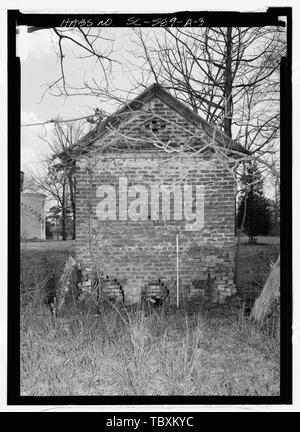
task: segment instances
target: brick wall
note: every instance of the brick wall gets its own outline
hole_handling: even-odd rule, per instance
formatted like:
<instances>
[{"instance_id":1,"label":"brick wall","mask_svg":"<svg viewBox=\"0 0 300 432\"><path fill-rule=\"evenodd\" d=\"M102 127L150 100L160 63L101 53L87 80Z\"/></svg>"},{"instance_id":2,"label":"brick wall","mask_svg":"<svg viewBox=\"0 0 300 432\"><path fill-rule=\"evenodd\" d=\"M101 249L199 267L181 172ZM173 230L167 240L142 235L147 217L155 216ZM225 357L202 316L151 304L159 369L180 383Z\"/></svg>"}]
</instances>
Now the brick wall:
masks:
<instances>
[{"instance_id":1,"label":"brick wall","mask_svg":"<svg viewBox=\"0 0 300 432\"><path fill-rule=\"evenodd\" d=\"M134 113L123 122L117 132L111 132L101 139L99 144L103 149L107 143L117 143L118 151L113 151L108 147L105 152L94 151L78 160L76 171L77 181L76 204L76 259L91 270L96 265L105 274L118 281L124 289L126 304L139 301L142 293L147 292L147 286L159 280L170 290L171 303L176 301L176 238L178 234L180 293L181 299L205 296L217 301L234 292L233 276L234 212L234 180L222 163L210 161L209 155L181 155L180 159L158 149L149 139L154 136L161 141L179 145L188 139L192 140L197 134L195 127L179 114L169 108L156 98L144 107L145 113ZM171 220L163 220L161 209L158 220L151 220L150 187L154 184L175 185L182 187L186 185L199 185L203 187L202 199L204 200L204 225L200 231L186 231L187 220L175 220L171 210ZM118 220L119 204L119 178L128 178L128 187L141 183L149 192L144 204L149 206L149 218L145 220ZM101 198L96 196L98 186L107 184L114 186L117 192L116 220L99 220L96 215L96 210ZM153 117L153 112L158 112L159 118ZM129 140L124 136L134 138Z\"/></svg>"}]
</instances>

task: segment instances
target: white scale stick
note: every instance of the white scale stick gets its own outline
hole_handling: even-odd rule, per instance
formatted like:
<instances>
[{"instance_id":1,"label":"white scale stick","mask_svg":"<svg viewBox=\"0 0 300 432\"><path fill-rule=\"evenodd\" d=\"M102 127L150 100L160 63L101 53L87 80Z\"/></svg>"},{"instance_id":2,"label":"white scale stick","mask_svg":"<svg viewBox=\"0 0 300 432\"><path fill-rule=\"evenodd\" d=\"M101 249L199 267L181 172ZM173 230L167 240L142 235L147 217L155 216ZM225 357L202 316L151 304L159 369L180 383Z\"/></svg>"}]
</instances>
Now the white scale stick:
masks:
<instances>
[{"instance_id":1,"label":"white scale stick","mask_svg":"<svg viewBox=\"0 0 300 432\"><path fill-rule=\"evenodd\" d=\"M179 252L178 239L178 235L176 235L176 247L177 263L177 308L179 308Z\"/></svg>"}]
</instances>

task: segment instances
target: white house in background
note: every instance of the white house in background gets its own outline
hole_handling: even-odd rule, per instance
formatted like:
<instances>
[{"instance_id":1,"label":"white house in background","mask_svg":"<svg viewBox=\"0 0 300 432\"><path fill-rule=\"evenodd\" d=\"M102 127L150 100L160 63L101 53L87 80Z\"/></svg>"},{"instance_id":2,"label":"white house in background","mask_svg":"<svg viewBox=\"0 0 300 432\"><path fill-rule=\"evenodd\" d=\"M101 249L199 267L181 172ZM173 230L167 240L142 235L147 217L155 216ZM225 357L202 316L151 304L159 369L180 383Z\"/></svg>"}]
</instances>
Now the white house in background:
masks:
<instances>
[{"instance_id":1,"label":"white house in background","mask_svg":"<svg viewBox=\"0 0 300 432\"><path fill-rule=\"evenodd\" d=\"M44 209L46 196L40 193L38 193L29 189L23 190L23 184L24 174L21 170L21 197L20 204L21 210L20 214L21 218L20 224L21 222L21 238L25 240L46 240L45 210Z\"/></svg>"}]
</instances>

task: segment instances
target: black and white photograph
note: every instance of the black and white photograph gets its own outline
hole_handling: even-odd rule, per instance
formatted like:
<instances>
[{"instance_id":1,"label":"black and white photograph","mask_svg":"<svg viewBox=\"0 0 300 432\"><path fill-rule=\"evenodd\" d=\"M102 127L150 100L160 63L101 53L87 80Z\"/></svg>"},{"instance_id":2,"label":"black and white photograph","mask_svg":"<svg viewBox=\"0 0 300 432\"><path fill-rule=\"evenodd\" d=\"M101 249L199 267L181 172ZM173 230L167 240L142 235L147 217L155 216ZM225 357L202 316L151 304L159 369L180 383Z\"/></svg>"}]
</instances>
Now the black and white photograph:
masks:
<instances>
[{"instance_id":1,"label":"black and white photograph","mask_svg":"<svg viewBox=\"0 0 300 432\"><path fill-rule=\"evenodd\" d=\"M190 400L196 403L237 400L241 403L263 400L267 403L291 403L291 281L290 158L292 146L290 124L291 92L291 8L269 8L251 13L224 12L187 11L182 3L182 10L165 13L152 12L100 13L8 11L10 36L14 35L15 55L11 57L9 73L17 73L13 88L16 120L11 119L11 140L19 140L20 156L11 163L16 189L10 192L18 216L13 229L19 246L19 272L17 259L13 258L8 310L11 335L18 334L19 338L10 342L10 350L17 352L19 373L11 370L8 377L12 395L19 388L19 401L66 397L92 397L99 401L117 396L120 403L157 398L162 403ZM10 157L19 152L15 145Z\"/></svg>"}]
</instances>

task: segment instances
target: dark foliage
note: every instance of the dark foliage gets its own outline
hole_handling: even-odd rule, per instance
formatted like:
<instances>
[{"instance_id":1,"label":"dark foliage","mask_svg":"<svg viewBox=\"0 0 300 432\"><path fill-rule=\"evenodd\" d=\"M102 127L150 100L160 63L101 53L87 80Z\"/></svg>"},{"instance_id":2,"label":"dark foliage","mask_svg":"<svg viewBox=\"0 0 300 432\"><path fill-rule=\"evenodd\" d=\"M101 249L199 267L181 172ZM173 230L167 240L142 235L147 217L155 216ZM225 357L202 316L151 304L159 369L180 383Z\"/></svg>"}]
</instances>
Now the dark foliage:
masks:
<instances>
[{"instance_id":1,"label":"dark foliage","mask_svg":"<svg viewBox=\"0 0 300 432\"><path fill-rule=\"evenodd\" d=\"M238 208L237 217L237 224L238 228L243 230L249 236L249 243L253 243L253 237L260 235L266 235L270 232L271 226L271 212L269 202L264 195L263 188L263 182L256 164L252 163L245 167L245 172L242 177L243 191ZM246 214L243 228L242 225L243 217L245 209L246 204Z\"/></svg>"}]
</instances>

